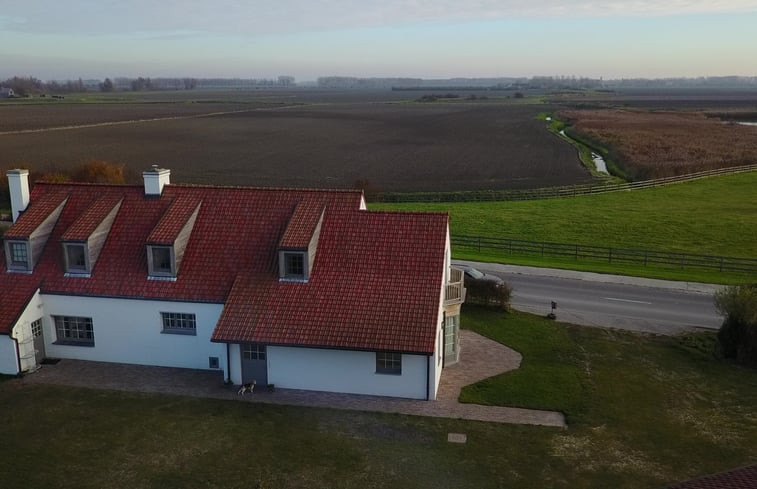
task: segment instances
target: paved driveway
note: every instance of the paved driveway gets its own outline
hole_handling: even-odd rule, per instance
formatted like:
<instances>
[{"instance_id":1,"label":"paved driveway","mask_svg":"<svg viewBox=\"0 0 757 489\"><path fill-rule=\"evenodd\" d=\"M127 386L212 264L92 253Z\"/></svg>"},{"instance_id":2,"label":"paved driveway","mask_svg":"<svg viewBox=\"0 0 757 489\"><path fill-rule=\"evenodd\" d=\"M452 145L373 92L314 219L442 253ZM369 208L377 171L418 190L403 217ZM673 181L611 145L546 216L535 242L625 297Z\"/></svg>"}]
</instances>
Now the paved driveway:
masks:
<instances>
[{"instance_id":1,"label":"paved driveway","mask_svg":"<svg viewBox=\"0 0 757 489\"><path fill-rule=\"evenodd\" d=\"M443 370L437 401L429 401L286 389L277 389L273 393L259 387L253 395L237 396L237 386L224 385L222 372L72 360L61 360L57 365L48 365L15 381L24 384L53 384L105 389L170 394L241 401L381 412L495 422L566 427L563 413L556 412L459 403L457 399L462 387L494 375L520 367L521 355L513 350L470 331L462 330L461 335L461 362Z\"/></svg>"}]
</instances>

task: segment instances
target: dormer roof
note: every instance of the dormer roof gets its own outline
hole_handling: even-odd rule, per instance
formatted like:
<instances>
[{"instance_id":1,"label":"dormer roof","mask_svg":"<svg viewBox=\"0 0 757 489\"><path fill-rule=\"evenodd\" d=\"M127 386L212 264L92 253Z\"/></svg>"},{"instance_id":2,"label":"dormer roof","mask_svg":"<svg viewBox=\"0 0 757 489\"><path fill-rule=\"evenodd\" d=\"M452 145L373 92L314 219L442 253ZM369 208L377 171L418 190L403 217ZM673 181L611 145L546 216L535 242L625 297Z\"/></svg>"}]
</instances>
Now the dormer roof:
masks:
<instances>
[{"instance_id":1,"label":"dormer roof","mask_svg":"<svg viewBox=\"0 0 757 489\"><path fill-rule=\"evenodd\" d=\"M86 241L103 222L108 215L122 202L123 197L118 195L100 197L66 230L61 239L64 241Z\"/></svg>"},{"instance_id":2,"label":"dormer roof","mask_svg":"<svg viewBox=\"0 0 757 489\"><path fill-rule=\"evenodd\" d=\"M5 238L18 239L27 239L33 236L45 222L52 218L56 218L66 201L69 193L62 189L43 195L37 200L32 201L28 208L20 215L18 219L8 230L5 234Z\"/></svg>"},{"instance_id":3,"label":"dormer roof","mask_svg":"<svg viewBox=\"0 0 757 489\"><path fill-rule=\"evenodd\" d=\"M315 230L322 217L325 210L325 202L317 200L304 200L298 202L283 234L279 246L282 249L305 249L309 246Z\"/></svg>"},{"instance_id":4,"label":"dormer roof","mask_svg":"<svg viewBox=\"0 0 757 489\"><path fill-rule=\"evenodd\" d=\"M172 245L176 240L181 232L188 223L190 219L199 209L201 202L200 197L188 196L180 196L175 198L147 239L147 244L155 244Z\"/></svg>"}]
</instances>

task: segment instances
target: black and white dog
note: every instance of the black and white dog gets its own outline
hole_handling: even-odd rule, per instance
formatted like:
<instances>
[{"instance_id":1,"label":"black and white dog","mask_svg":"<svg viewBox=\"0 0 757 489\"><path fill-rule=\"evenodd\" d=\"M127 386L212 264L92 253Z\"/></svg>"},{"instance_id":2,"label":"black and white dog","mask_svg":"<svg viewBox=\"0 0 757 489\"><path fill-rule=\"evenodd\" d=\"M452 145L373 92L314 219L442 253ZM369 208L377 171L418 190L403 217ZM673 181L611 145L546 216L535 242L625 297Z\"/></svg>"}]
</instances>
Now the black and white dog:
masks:
<instances>
[{"instance_id":1,"label":"black and white dog","mask_svg":"<svg viewBox=\"0 0 757 489\"><path fill-rule=\"evenodd\" d=\"M239 389L237 393L239 395L243 395L247 393L253 394L253 390L254 390L256 383L255 379L252 382L247 384L243 384Z\"/></svg>"}]
</instances>

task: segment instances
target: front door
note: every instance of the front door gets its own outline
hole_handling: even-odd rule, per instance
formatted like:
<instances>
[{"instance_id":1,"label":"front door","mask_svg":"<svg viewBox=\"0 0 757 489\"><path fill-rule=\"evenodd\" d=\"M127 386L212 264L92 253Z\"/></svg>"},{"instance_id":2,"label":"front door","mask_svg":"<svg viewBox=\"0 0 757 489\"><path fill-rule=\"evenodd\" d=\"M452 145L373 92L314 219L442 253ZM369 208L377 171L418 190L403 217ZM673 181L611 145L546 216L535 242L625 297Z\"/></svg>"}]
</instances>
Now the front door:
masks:
<instances>
[{"instance_id":1,"label":"front door","mask_svg":"<svg viewBox=\"0 0 757 489\"><path fill-rule=\"evenodd\" d=\"M254 380L258 386L264 386L268 384L267 373L267 356L266 345L257 343L242 344L242 384L250 383Z\"/></svg>"},{"instance_id":2,"label":"front door","mask_svg":"<svg viewBox=\"0 0 757 489\"><path fill-rule=\"evenodd\" d=\"M41 318L36 320L31 323L31 330L33 339L33 343L35 352L35 357L36 365L40 365L45 357L45 346L43 333L42 326L42 322Z\"/></svg>"}]
</instances>

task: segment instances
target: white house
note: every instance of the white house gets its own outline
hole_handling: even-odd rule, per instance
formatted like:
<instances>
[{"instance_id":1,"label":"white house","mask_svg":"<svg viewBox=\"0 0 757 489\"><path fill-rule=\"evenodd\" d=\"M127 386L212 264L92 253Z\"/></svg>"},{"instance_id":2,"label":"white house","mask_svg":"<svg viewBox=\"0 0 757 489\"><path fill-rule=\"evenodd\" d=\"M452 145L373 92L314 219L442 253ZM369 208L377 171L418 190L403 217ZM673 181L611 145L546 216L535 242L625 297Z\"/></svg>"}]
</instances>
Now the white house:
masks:
<instances>
[{"instance_id":1,"label":"white house","mask_svg":"<svg viewBox=\"0 0 757 489\"><path fill-rule=\"evenodd\" d=\"M451 268L447 214L368 211L360 191L255 188L171 185L169 170L154 168L143 173L144 186L38 183L30 193L27 170L8 171L14 223L5 235L0 265L0 373L12 375L37 370L45 357L221 370L226 380L237 384L253 381L278 387L429 399L435 399L442 367L459 359L459 310L465 294L461 271Z\"/></svg>"},{"instance_id":2,"label":"white house","mask_svg":"<svg viewBox=\"0 0 757 489\"><path fill-rule=\"evenodd\" d=\"M15 93L13 89L8 87L0 87L0 98L10 98L15 97Z\"/></svg>"}]
</instances>

